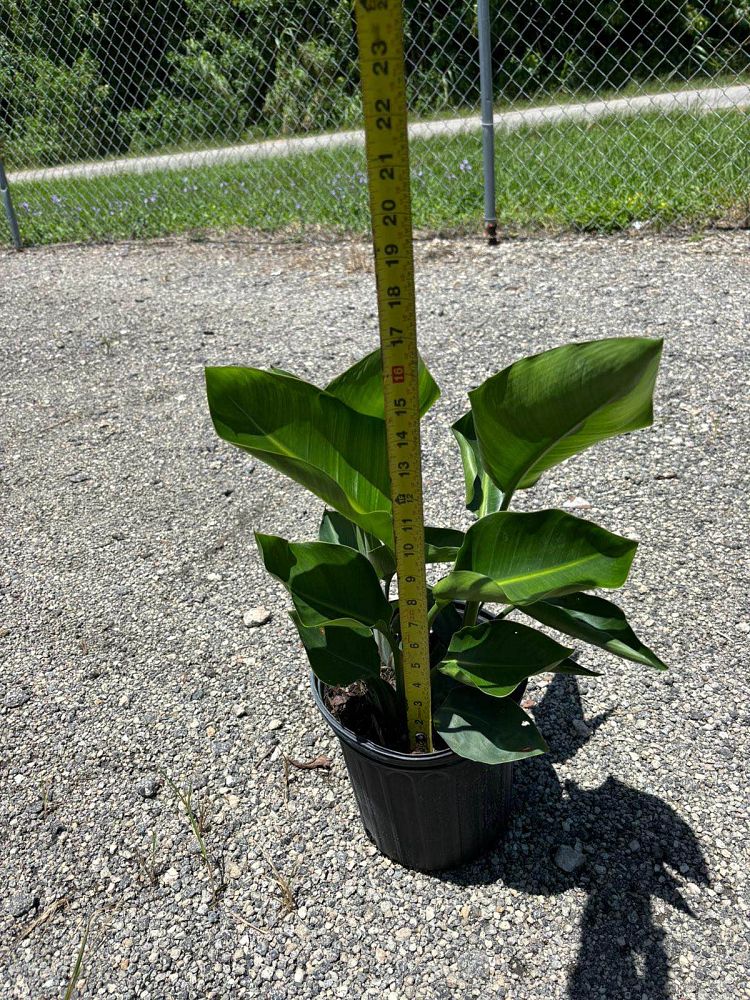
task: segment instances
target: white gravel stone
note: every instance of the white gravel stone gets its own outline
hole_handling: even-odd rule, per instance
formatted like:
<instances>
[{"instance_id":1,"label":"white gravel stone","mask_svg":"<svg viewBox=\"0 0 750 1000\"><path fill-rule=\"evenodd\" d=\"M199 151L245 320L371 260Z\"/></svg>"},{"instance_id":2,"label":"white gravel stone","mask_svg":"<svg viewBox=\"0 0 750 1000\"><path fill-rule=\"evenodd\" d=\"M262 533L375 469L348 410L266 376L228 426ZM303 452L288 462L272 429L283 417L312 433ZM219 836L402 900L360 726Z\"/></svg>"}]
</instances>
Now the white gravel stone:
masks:
<instances>
[{"instance_id":1,"label":"white gravel stone","mask_svg":"<svg viewBox=\"0 0 750 1000\"><path fill-rule=\"evenodd\" d=\"M249 628L256 628L267 624L271 618L271 613L266 607L260 606L248 610L243 613L243 624Z\"/></svg>"},{"instance_id":2,"label":"white gravel stone","mask_svg":"<svg viewBox=\"0 0 750 1000\"><path fill-rule=\"evenodd\" d=\"M579 510L588 510L592 508L592 504L584 498L579 496L577 496L569 500L563 502L562 506L566 509L574 511Z\"/></svg>"}]
</instances>

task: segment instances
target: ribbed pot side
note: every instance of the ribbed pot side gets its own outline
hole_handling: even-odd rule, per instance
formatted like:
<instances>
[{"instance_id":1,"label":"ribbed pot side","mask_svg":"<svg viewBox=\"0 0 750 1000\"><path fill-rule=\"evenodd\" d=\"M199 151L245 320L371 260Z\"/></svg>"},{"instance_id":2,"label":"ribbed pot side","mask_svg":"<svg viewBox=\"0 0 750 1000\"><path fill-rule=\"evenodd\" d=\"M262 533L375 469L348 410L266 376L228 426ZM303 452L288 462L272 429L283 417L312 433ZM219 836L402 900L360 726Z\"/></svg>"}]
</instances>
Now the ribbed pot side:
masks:
<instances>
[{"instance_id":1,"label":"ribbed pot side","mask_svg":"<svg viewBox=\"0 0 750 1000\"><path fill-rule=\"evenodd\" d=\"M449 750L415 756L392 751L359 738L336 720L325 705L323 683L311 674L313 694L323 717L339 738L365 831L377 848L388 857L408 868L428 871L459 867L495 846L507 826L511 811L513 764L488 765L461 758Z\"/></svg>"}]
</instances>

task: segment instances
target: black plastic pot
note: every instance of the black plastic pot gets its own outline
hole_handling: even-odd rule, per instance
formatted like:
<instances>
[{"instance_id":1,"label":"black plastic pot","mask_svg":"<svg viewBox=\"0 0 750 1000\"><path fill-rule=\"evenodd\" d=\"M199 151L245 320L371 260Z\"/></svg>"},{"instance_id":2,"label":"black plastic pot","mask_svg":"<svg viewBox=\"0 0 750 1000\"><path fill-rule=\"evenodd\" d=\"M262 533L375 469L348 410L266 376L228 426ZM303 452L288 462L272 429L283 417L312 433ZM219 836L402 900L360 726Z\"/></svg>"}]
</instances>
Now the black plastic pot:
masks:
<instances>
[{"instance_id":1,"label":"black plastic pot","mask_svg":"<svg viewBox=\"0 0 750 1000\"><path fill-rule=\"evenodd\" d=\"M408 868L430 871L458 867L492 848L505 831L511 812L513 764L488 765L461 758L449 750L420 755L411 755L390 750L358 737L340 724L326 707L324 697L325 685L311 673L312 688L316 703L326 721L339 738L365 831L371 840L382 853Z\"/></svg>"}]
</instances>

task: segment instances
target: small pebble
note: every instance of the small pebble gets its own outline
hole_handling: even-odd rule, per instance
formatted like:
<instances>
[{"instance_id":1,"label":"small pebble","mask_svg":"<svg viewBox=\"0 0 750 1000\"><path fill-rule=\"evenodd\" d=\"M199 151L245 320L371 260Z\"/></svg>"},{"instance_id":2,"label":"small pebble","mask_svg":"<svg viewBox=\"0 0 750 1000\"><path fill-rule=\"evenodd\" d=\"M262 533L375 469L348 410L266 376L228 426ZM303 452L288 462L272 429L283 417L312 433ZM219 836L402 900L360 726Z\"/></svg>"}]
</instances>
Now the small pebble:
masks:
<instances>
[{"instance_id":1,"label":"small pebble","mask_svg":"<svg viewBox=\"0 0 750 1000\"><path fill-rule=\"evenodd\" d=\"M587 510L592 508L592 504L587 500L579 496L577 496L563 503L563 508L570 510Z\"/></svg>"},{"instance_id":2,"label":"small pebble","mask_svg":"<svg viewBox=\"0 0 750 1000\"><path fill-rule=\"evenodd\" d=\"M3 701L4 708L16 708L22 706L30 700L30 693L24 688L19 686L12 688L7 692Z\"/></svg>"},{"instance_id":3,"label":"small pebble","mask_svg":"<svg viewBox=\"0 0 750 1000\"><path fill-rule=\"evenodd\" d=\"M251 628L259 627L268 623L271 618L271 614L265 606L259 606L243 612L243 622L246 627Z\"/></svg>"},{"instance_id":4,"label":"small pebble","mask_svg":"<svg viewBox=\"0 0 750 1000\"><path fill-rule=\"evenodd\" d=\"M136 788L137 793L144 799L153 799L157 794L162 784L161 778L155 776L149 776L142 781Z\"/></svg>"},{"instance_id":5,"label":"small pebble","mask_svg":"<svg viewBox=\"0 0 750 1000\"><path fill-rule=\"evenodd\" d=\"M179 873L177 869L171 866L164 874L162 878L163 883L168 886L173 885L179 881Z\"/></svg>"},{"instance_id":6,"label":"small pebble","mask_svg":"<svg viewBox=\"0 0 750 1000\"><path fill-rule=\"evenodd\" d=\"M17 920L31 911L37 906L38 902L37 898L29 893L19 893L10 898L6 906L8 913Z\"/></svg>"},{"instance_id":7,"label":"small pebble","mask_svg":"<svg viewBox=\"0 0 750 1000\"><path fill-rule=\"evenodd\" d=\"M578 847L572 847L568 845L561 845L558 850L555 856L555 864L562 870L568 873L572 873L582 865L585 859L583 854Z\"/></svg>"}]
</instances>

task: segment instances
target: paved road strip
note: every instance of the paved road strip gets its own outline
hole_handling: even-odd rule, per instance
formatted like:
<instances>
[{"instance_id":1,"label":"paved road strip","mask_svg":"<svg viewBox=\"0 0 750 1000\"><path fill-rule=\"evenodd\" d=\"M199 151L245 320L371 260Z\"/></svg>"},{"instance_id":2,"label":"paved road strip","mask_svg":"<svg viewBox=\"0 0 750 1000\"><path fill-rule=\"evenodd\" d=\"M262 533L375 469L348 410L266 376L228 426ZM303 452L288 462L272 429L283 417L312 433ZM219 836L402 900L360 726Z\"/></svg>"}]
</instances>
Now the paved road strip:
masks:
<instances>
[{"instance_id":1,"label":"paved road strip","mask_svg":"<svg viewBox=\"0 0 750 1000\"><path fill-rule=\"evenodd\" d=\"M204 150L140 157L120 158L91 163L83 163L11 172L7 178L13 183L82 177L90 178L128 173L142 174L163 170L193 169L198 167L278 157L346 146L360 146L364 144L364 132L359 129L323 135L285 138ZM557 122L568 119L594 118L610 114L631 115L653 110L666 111L692 110L700 113L722 109L750 107L750 85L738 85L724 88L709 88L571 104L557 104L495 114L494 121L497 128L514 130L526 125L537 125ZM411 140L473 132L482 127L478 117L473 116L415 123L408 128Z\"/></svg>"}]
</instances>

